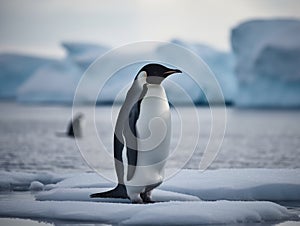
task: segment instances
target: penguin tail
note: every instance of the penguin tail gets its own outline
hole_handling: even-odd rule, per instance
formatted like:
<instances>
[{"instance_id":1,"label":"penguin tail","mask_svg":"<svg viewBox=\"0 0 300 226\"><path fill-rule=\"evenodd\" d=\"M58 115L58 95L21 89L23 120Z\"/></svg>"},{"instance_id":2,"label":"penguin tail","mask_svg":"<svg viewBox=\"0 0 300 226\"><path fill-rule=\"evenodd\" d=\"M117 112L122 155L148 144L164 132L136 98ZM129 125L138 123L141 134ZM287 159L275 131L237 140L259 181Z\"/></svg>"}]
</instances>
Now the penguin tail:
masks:
<instances>
[{"instance_id":1,"label":"penguin tail","mask_svg":"<svg viewBox=\"0 0 300 226\"><path fill-rule=\"evenodd\" d=\"M91 198L116 198L129 199L128 195L127 194L126 187L124 185L120 184L118 184L114 189L104 192L91 194L90 197Z\"/></svg>"}]
</instances>

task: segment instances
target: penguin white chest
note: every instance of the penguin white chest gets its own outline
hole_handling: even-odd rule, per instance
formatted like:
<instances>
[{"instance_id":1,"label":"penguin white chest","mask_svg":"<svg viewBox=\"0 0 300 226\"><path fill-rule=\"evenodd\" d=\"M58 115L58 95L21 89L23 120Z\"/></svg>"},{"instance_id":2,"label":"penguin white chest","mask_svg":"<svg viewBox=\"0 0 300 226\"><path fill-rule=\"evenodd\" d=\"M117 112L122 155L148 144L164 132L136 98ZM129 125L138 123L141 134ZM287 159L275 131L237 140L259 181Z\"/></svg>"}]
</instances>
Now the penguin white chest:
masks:
<instances>
[{"instance_id":1,"label":"penguin white chest","mask_svg":"<svg viewBox=\"0 0 300 226\"><path fill-rule=\"evenodd\" d=\"M146 186L152 184L158 184L163 181L164 171L164 167L169 154L169 150L171 134L171 118L169 106L164 88L159 85L147 85L147 91L140 104L140 111L136 126L138 140L137 144L138 149L137 168L133 180L138 180L138 184L143 184Z\"/></svg>"}]
</instances>

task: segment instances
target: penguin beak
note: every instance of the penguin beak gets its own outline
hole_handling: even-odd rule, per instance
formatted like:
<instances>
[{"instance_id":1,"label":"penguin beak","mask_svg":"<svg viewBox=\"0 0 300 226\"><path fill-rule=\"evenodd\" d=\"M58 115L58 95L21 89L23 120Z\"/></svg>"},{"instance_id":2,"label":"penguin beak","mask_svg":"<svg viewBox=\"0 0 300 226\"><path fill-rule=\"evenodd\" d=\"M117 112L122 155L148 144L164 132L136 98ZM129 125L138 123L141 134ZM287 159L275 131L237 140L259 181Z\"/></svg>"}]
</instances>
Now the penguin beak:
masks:
<instances>
[{"instance_id":1,"label":"penguin beak","mask_svg":"<svg viewBox=\"0 0 300 226\"><path fill-rule=\"evenodd\" d=\"M170 70L164 73L163 75L166 77L172 74L177 73L182 73L182 71L177 69L170 69Z\"/></svg>"}]
</instances>

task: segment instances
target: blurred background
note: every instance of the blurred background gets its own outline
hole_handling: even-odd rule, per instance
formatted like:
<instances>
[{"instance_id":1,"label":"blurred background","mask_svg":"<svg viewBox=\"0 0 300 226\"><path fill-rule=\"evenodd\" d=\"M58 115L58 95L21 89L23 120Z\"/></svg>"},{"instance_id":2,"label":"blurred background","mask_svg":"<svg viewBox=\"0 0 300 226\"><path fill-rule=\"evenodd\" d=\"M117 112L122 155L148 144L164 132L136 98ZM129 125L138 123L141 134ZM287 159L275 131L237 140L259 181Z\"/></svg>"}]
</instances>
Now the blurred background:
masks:
<instances>
[{"instance_id":1,"label":"blurred background","mask_svg":"<svg viewBox=\"0 0 300 226\"><path fill-rule=\"evenodd\" d=\"M15 100L22 102L45 102L71 103L74 95L74 91L81 76L85 70L95 59L111 49L133 42L148 40L169 41L188 48L201 57L213 70L221 86L227 103L244 107L300 107L300 101L300 63L300 2L296 0L231 0L221 3L216 0L209 1L201 0L176 1L172 0L160 1L156 0L128 1L57 1L20 0L6 1L1 0L0 15L0 98ZM205 104L205 96L189 90L198 89L192 84L182 81L183 85L196 103ZM114 97L107 94L103 102L111 101ZM123 76L123 80L131 81L133 77Z\"/></svg>"},{"instance_id":2,"label":"blurred background","mask_svg":"<svg viewBox=\"0 0 300 226\"><path fill-rule=\"evenodd\" d=\"M300 0L229 0L225 1L211 0L188 0L184 1L166 0L132 0L126 1L82 0L68 1L50 0L0 0L0 112L1 170L36 170L63 171L87 169L79 154L74 154L75 146L74 140L58 139L55 135L56 131L65 130L71 117L71 107L76 87L83 73L95 59L110 50L129 43L148 40L171 42L191 50L208 64L220 84L228 109L228 118L227 131L221 151L211 168L241 167L292 168L300 167L299 151L300 143L299 115L300 99ZM186 77L178 78L172 78L184 88L198 106L202 116L203 139L209 137L210 127L206 125L210 113L208 109L205 91L201 89ZM138 68L133 66L128 68L107 85L98 101L99 106L112 103L121 84L130 84ZM107 128L102 135L110 150L112 130L110 120L104 117L110 114L108 106L98 109L100 127ZM185 167L196 168L206 144L199 142L199 152ZM166 86L168 98L174 103L186 104ZM221 100L215 99L211 104L218 105Z\"/></svg>"}]
</instances>

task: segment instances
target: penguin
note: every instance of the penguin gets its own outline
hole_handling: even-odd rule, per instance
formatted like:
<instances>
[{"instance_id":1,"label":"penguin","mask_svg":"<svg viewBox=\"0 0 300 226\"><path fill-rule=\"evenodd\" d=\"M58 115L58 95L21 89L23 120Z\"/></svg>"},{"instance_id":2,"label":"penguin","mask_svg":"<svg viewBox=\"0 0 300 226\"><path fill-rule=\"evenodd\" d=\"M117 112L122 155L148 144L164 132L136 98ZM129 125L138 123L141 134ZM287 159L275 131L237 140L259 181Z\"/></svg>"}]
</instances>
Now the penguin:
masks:
<instances>
[{"instance_id":1,"label":"penguin","mask_svg":"<svg viewBox=\"0 0 300 226\"><path fill-rule=\"evenodd\" d=\"M82 137L82 125L81 125L83 117L84 117L82 113L78 113L74 118L74 119L70 121L66 134L68 134L66 135L73 138L78 137Z\"/></svg>"},{"instance_id":2,"label":"penguin","mask_svg":"<svg viewBox=\"0 0 300 226\"><path fill-rule=\"evenodd\" d=\"M177 69L171 69L159 64L151 63L142 67L137 74L127 94L118 116L114 132L114 164L118 180L118 184L114 189L100 193L91 194L90 198L117 198L130 199L132 203L152 203L151 195L151 191L162 183L164 175L164 168L169 152L171 128L171 117L168 100L164 89L161 83L170 75L176 73L183 73ZM126 157L122 154L126 151ZM144 141L149 138L148 143ZM163 135L160 131L166 132ZM151 123L155 124L151 127ZM127 156L127 164L125 164ZM154 119L159 120L155 122Z\"/></svg>"},{"instance_id":3,"label":"penguin","mask_svg":"<svg viewBox=\"0 0 300 226\"><path fill-rule=\"evenodd\" d=\"M81 113L77 113L74 117L75 118L71 119L69 123L66 131L62 132L56 132L56 136L60 137L81 138L82 136L82 120L84 117L85 116Z\"/></svg>"}]
</instances>

